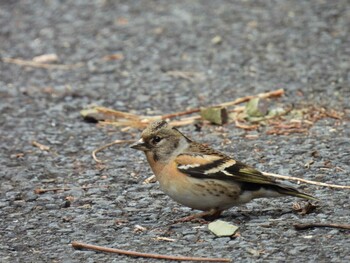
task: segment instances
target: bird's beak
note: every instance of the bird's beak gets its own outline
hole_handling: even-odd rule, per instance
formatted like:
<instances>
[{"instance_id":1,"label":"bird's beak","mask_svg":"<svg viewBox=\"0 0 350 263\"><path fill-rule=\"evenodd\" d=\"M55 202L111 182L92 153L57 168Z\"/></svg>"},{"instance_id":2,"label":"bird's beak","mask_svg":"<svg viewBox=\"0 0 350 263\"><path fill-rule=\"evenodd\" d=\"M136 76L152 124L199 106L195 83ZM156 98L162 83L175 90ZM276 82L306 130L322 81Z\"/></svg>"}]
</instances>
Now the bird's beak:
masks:
<instances>
[{"instance_id":1,"label":"bird's beak","mask_svg":"<svg viewBox=\"0 0 350 263\"><path fill-rule=\"evenodd\" d=\"M131 145L130 148L142 151L147 151L148 149L146 144L142 138L141 139Z\"/></svg>"}]
</instances>

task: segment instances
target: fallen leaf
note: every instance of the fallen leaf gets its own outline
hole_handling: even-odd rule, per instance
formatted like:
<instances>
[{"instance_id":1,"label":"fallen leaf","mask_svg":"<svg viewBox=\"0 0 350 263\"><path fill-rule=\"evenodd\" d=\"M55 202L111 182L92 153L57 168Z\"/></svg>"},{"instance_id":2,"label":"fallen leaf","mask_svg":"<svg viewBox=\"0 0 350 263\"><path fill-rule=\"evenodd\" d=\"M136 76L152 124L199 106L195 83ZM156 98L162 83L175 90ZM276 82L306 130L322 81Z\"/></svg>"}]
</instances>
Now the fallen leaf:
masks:
<instances>
[{"instance_id":1,"label":"fallen leaf","mask_svg":"<svg viewBox=\"0 0 350 263\"><path fill-rule=\"evenodd\" d=\"M228 116L227 109L223 107L209 107L207 108L202 108L200 112L201 117L206 120L210 121L212 123L220 125L226 124L228 120Z\"/></svg>"},{"instance_id":2,"label":"fallen leaf","mask_svg":"<svg viewBox=\"0 0 350 263\"><path fill-rule=\"evenodd\" d=\"M239 228L239 227L224 221L220 220L217 220L208 224L208 228L212 233L218 237L226 237L233 236Z\"/></svg>"},{"instance_id":3,"label":"fallen leaf","mask_svg":"<svg viewBox=\"0 0 350 263\"><path fill-rule=\"evenodd\" d=\"M266 100L263 100L259 98L253 98L246 104L246 108L245 109L248 116L248 118L257 117L265 117L268 111L268 105Z\"/></svg>"}]
</instances>

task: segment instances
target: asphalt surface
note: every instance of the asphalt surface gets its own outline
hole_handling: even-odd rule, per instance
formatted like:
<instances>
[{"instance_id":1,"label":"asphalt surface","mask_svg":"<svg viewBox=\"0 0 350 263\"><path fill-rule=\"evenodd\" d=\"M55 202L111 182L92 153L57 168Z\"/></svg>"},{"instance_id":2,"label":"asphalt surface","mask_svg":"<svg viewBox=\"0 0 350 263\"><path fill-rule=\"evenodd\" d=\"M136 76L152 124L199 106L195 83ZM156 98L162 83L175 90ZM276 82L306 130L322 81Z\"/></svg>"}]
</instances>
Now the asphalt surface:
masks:
<instances>
[{"instance_id":1,"label":"asphalt surface","mask_svg":"<svg viewBox=\"0 0 350 263\"><path fill-rule=\"evenodd\" d=\"M235 262L350 262L349 231L327 228L317 228L301 231L294 230L293 224L317 222L350 224L349 191L305 185L299 187L321 199L320 206L315 212L302 216L292 211L293 198L261 199L225 212L222 219L240 226L241 236L236 238L216 238L207 230L207 226L193 222L169 225L173 219L189 215L192 211L175 203L160 191L157 184L141 184L151 173L143 155L124 146L115 146L98 155L107 162L101 166L90 157L92 150L116 139L134 139L140 134L136 129L125 133L114 127L104 128L83 121L78 112L87 105L94 104L141 114L161 114L228 101L239 97L282 88L286 91L281 103L325 106L346 113L342 121L326 118L316 123L307 134L293 134L285 136L268 135L259 129L256 139L245 139L246 132L230 124L223 127L205 126L197 133L194 126L185 126L181 130L196 140L215 145L219 149L264 171L293 175L324 182L350 185L350 127L349 123L350 103L350 6L348 1L137 1L49 1L0 1L0 58L17 58L27 60L42 54L57 54L60 64L84 64L71 69L45 69L18 65L1 60L0 65L0 121L1 125L0 174L0 262L135 262L135 258L111 254L74 250L70 245L73 240L104 246L172 255L186 255L230 258ZM198 73L190 80L169 75L167 71L185 71ZM35 188L70 188L36 195ZM48 152L32 145L33 140L50 147ZM174 242L157 240L157 236L172 238ZM114 60L102 59L112 54L118 54ZM138 262L152 262L156 260L138 259ZM232 144L224 144L224 138L230 139ZM304 165L311 160L313 164L308 168Z\"/></svg>"}]
</instances>

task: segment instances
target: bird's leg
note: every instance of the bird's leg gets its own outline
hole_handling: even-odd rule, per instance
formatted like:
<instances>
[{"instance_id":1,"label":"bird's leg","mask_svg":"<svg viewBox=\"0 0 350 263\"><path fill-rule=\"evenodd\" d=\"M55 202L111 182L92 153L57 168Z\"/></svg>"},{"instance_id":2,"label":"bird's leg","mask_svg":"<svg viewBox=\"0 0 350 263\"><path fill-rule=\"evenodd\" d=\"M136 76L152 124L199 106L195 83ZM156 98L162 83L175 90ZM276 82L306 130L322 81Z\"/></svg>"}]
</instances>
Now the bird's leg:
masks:
<instances>
[{"instance_id":1,"label":"bird's leg","mask_svg":"<svg viewBox=\"0 0 350 263\"><path fill-rule=\"evenodd\" d=\"M199 221L203 223L204 220L204 222L211 221L219 217L222 211L217 209L210 209L210 210L188 216L175 220L174 223L186 222L191 221Z\"/></svg>"}]
</instances>

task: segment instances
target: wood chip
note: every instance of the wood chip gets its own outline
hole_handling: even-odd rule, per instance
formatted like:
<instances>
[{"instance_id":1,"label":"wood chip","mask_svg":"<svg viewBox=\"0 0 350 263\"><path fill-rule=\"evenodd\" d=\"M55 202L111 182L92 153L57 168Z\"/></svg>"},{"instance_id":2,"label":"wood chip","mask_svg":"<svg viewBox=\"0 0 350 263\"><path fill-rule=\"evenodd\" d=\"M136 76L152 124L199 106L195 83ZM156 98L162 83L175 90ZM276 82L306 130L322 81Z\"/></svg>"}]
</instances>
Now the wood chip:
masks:
<instances>
[{"instance_id":1,"label":"wood chip","mask_svg":"<svg viewBox=\"0 0 350 263\"><path fill-rule=\"evenodd\" d=\"M32 141L32 145L38 148L43 151L49 151L50 149L50 147L42 144L36 141Z\"/></svg>"}]
</instances>

